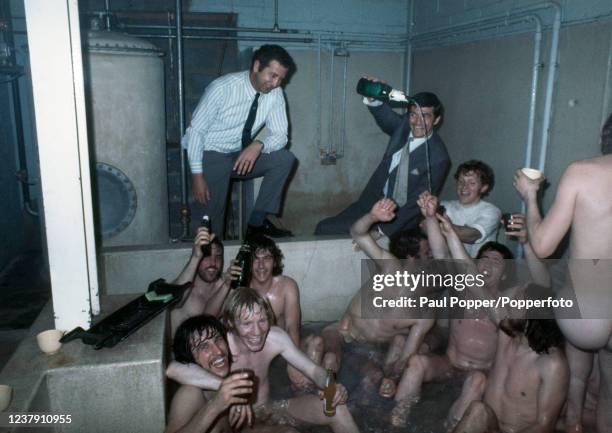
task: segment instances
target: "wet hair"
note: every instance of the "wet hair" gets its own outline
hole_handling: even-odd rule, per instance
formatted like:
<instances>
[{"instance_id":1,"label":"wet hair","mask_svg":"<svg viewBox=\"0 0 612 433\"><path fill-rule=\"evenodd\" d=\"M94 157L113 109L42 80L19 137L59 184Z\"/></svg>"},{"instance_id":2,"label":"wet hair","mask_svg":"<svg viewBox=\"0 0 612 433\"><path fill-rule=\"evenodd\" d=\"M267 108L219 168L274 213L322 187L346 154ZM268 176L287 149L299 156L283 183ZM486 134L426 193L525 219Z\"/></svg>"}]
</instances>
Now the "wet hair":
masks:
<instances>
[{"instance_id":1,"label":"wet hair","mask_svg":"<svg viewBox=\"0 0 612 433\"><path fill-rule=\"evenodd\" d=\"M254 289L246 287L242 287L233 291L228 297L223 310L223 321L228 330L232 331L236 329L236 320L245 308L247 312L252 313L256 305L259 306L265 313L271 326L275 324L275 316L269 302Z\"/></svg>"},{"instance_id":2,"label":"wet hair","mask_svg":"<svg viewBox=\"0 0 612 433\"><path fill-rule=\"evenodd\" d=\"M420 92L410 97L421 107L429 107L433 108L434 119L435 118L442 116L444 112L444 108L441 102L435 94L430 92ZM411 102L410 106L411 105L417 105Z\"/></svg>"},{"instance_id":3,"label":"wet hair","mask_svg":"<svg viewBox=\"0 0 612 433\"><path fill-rule=\"evenodd\" d=\"M389 250L393 255L399 259L405 259L411 257L417 259L420 251L420 240L427 240L427 237L417 228L412 229L404 230L395 233L390 237Z\"/></svg>"},{"instance_id":4,"label":"wet hair","mask_svg":"<svg viewBox=\"0 0 612 433\"><path fill-rule=\"evenodd\" d=\"M282 66L288 70L287 76L289 76L297 69L293 59L285 49L278 45L269 45L267 44L262 46L253 53L251 64L251 69L253 68L255 61L259 61L259 65L260 71L269 65L273 61L277 61Z\"/></svg>"},{"instance_id":5,"label":"wet hair","mask_svg":"<svg viewBox=\"0 0 612 433\"><path fill-rule=\"evenodd\" d=\"M488 186L487 190L481 196L485 196L493 189L495 180L493 171L491 167L485 163L481 161L477 160L470 160L461 164L457 169L454 176L455 180L458 180L460 175L466 175L471 172L475 173L479 178L482 184Z\"/></svg>"},{"instance_id":6,"label":"wet hair","mask_svg":"<svg viewBox=\"0 0 612 433\"><path fill-rule=\"evenodd\" d=\"M174 335L173 350L175 358L178 362L185 363L196 363L193 352L195 340L207 339L211 339L221 335L227 343L226 334L226 330L224 326L218 319L211 315L205 314L201 314L187 319L179 325Z\"/></svg>"},{"instance_id":7,"label":"wet hair","mask_svg":"<svg viewBox=\"0 0 612 433\"><path fill-rule=\"evenodd\" d=\"M524 332L528 340L528 343L532 350L539 354L548 352L551 347L562 347L564 343L564 338L562 333L557 324L556 319L528 319L525 328Z\"/></svg>"},{"instance_id":8,"label":"wet hair","mask_svg":"<svg viewBox=\"0 0 612 433\"><path fill-rule=\"evenodd\" d=\"M505 245L495 241L488 241L480 247L476 256L476 259L480 259L487 251L494 251L500 254L504 260L505 266L504 274L507 278L503 282L503 287L509 287L515 284L516 280L516 266L514 260L514 254Z\"/></svg>"},{"instance_id":9,"label":"wet hair","mask_svg":"<svg viewBox=\"0 0 612 433\"><path fill-rule=\"evenodd\" d=\"M264 235L258 234L247 237L247 241L251 248L253 261L258 250L262 250L270 252L274 258L274 263L272 271L272 275L276 276L282 273L284 266L282 261L284 257L274 240Z\"/></svg>"},{"instance_id":10,"label":"wet hair","mask_svg":"<svg viewBox=\"0 0 612 433\"><path fill-rule=\"evenodd\" d=\"M603 155L612 154L612 115L611 113L605 122L602 128L601 137L601 150Z\"/></svg>"},{"instance_id":11,"label":"wet hair","mask_svg":"<svg viewBox=\"0 0 612 433\"><path fill-rule=\"evenodd\" d=\"M217 245L223 255L224 247L224 246L219 236L215 236L210 243L211 247L213 246L211 245ZM212 247L209 251L210 251L212 255Z\"/></svg>"},{"instance_id":12,"label":"wet hair","mask_svg":"<svg viewBox=\"0 0 612 433\"><path fill-rule=\"evenodd\" d=\"M495 251L499 253L504 259L509 260L514 259L514 255L510 250L510 249L503 244L495 241L489 241L482 245L477 254L476 259L480 259L486 251Z\"/></svg>"}]
</instances>

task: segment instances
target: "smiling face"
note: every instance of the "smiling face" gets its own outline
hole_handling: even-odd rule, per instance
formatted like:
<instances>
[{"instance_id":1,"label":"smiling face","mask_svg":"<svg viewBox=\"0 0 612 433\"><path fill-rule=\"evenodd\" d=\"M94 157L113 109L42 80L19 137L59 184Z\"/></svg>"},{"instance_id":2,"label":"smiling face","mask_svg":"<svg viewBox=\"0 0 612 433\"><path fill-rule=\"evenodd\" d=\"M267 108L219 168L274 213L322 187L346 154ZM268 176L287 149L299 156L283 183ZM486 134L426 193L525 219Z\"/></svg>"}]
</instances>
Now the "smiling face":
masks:
<instances>
[{"instance_id":1,"label":"smiling face","mask_svg":"<svg viewBox=\"0 0 612 433\"><path fill-rule=\"evenodd\" d=\"M470 172L459 174L456 184L456 190L459 202L465 206L473 205L479 202L482 194L484 194L488 189L488 185L483 185L479 175L471 170Z\"/></svg>"},{"instance_id":2,"label":"smiling face","mask_svg":"<svg viewBox=\"0 0 612 433\"><path fill-rule=\"evenodd\" d=\"M416 105L412 105L408 115L408 119L411 129L413 137L418 138L424 137L432 133L434 126L438 124L440 120L440 117L435 117L433 107L417 107Z\"/></svg>"},{"instance_id":3,"label":"smiling face","mask_svg":"<svg viewBox=\"0 0 612 433\"><path fill-rule=\"evenodd\" d=\"M192 336L191 347L192 345L192 354L196 362L204 369L220 377L226 377L229 373L230 369L229 354L228 346L226 341L218 332L213 334L202 336L196 334Z\"/></svg>"},{"instance_id":4,"label":"smiling face","mask_svg":"<svg viewBox=\"0 0 612 433\"><path fill-rule=\"evenodd\" d=\"M223 251L217 244L213 243L211 246L211 254L200 261L197 272L199 277L205 282L210 283L217 281L219 279L223 265Z\"/></svg>"},{"instance_id":5,"label":"smiling face","mask_svg":"<svg viewBox=\"0 0 612 433\"><path fill-rule=\"evenodd\" d=\"M273 275L274 261L274 257L272 253L268 250L264 249L259 249L255 251L252 267L252 278L256 280L259 284L264 284L268 282L272 279Z\"/></svg>"},{"instance_id":6,"label":"smiling face","mask_svg":"<svg viewBox=\"0 0 612 433\"><path fill-rule=\"evenodd\" d=\"M255 60L249 75L250 80L253 87L256 91L265 94L270 92L281 85L288 72L288 68L284 67L276 60L271 60L266 67L261 68L261 63L257 60Z\"/></svg>"},{"instance_id":7,"label":"smiling face","mask_svg":"<svg viewBox=\"0 0 612 433\"><path fill-rule=\"evenodd\" d=\"M478 272L484 276L483 280L487 286L498 287L504 275L506 267L504 257L497 251L491 250L487 250L479 257L477 264Z\"/></svg>"},{"instance_id":8,"label":"smiling face","mask_svg":"<svg viewBox=\"0 0 612 433\"><path fill-rule=\"evenodd\" d=\"M247 308L242 308L239 313L234 319L235 332L242 343L252 352L257 352L263 349L266 339L268 333L271 325L265 310L258 305L253 305L252 311Z\"/></svg>"}]
</instances>

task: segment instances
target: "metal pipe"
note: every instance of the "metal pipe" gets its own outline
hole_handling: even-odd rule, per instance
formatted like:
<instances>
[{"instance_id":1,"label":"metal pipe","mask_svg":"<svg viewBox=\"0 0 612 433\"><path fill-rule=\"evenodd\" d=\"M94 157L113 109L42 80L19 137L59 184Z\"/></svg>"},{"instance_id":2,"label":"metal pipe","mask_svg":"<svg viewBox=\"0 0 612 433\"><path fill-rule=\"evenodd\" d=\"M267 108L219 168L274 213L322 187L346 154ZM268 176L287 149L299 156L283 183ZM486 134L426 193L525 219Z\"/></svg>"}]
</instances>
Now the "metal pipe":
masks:
<instances>
[{"instance_id":1,"label":"metal pipe","mask_svg":"<svg viewBox=\"0 0 612 433\"><path fill-rule=\"evenodd\" d=\"M274 0L274 24L272 30L272 31L276 33L281 31L278 25L278 0Z\"/></svg>"},{"instance_id":2,"label":"metal pipe","mask_svg":"<svg viewBox=\"0 0 612 433\"><path fill-rule=\"evenodd\" d=\"M293 29L279 29L278 33L272 29L249 27L226 27L222 26L218 27L190 26L183 26L183 30L206 31L224 31L248 33L265 33L270 34L281 33L307 35L311 36L324 35L339 37L362 37L366 39L378 38L379 39L402 40L406 39L406 34L400 34L369 33L359 32L346 32L318 31L314 32L309 30ZM159 29L166 30L168 26L160 25L123 24L119 27L126 29ZM170 27L174 30L174 25Z\"/></svg>"},{"instance_id":3,"label":"metal pipe","mask_svg":"<svg viewBox=\"0 0 612 433\"><path fill-rule=\"evenodd\" d=\"M530 103L528 125L527 141L525 151L525 167L529 167L531 166L535 121L535 114L537 103L537 86L539 78L539 72L541 65L542 22L538 16L534 15L532 17L536 25L536 30L534 36L534 48L532 70L532 78L530 96Z\"/></svg>"},{"instance_id":4,"label":"metal pipe","mask_svg":"<svg viewBox=\"0 0 612 433\"><path fill-rule=\"evenodd\" d=\"M412 31L412 18L414 15L414 0L410 0L409 4L407 8L406 26L406 30L407 38L404 55L404 88L407 94L410 94L412 62L413 61L412 54L412 44L410 38Z\"/></svg>"},{"instance_id":5,"label":"metal pipe","mask_svg":"<svg viewBox=\"0 0 612 433\"><path fill-rule=\"evenodd\" d=\"M342 120L340 132L341 133L340 142L340 149L336 153L336 158L344 157L344 146L346 131L346 122L347 100L347 83L348 61L348 52L347 55L344 59L343 80L343 89L342 114Z\"/></svg>"},{"instance_id":6,"label":"metal pipe","mask_svg":"<svg viewBox=\"0 0 612 433\"><path fill-rule=\"evenodd\" d=\"M329 140L328 148L327 152L328 156L331 155L333 150L335 150L335 137L334 133L335 129L335 120L336 116L334 114L335 110L334 109L335 71L335 57L333 51L333 47L330 47L330 100L331 116Z\"/></svg>"},{"instance_id":7,"label":"metal pipe","mask_svg":"<svg viewBox=\"0 0 612 433\"><path fill-rule=\"evenodd\" d=\"M179 119L179 130L181 139L183 137L185 129L185 118L184 97L183 70L184 66L183 55L182 18L182 0L176 0L175 14L177 47L177 80ZM190 230L189 224L190 220L190 216L187 211L189 208L187 188L187 170L188 166L186 149L185 151L180 143L181 193L181 239L189 238Z\"/></svg>"},{"instance_id":8,"label":"metal pipe","mask_svg":"<svg viewBox=\"0 0 612 433\"><path fill-rule=\"evenodd\" d=\"M544 173L548 143L550 132L550 125L552 114L552 102L554 90L554 84L558 64L559 48L559 39L561 24L561 8L556 2L549 2L555 10L555 15L553 25L551 45L549 59L549 65L546 89L544 115L543 119L541 143L538 169Z\"/></svg>"},{"instance_id":9,"label":"metal pipe","mask_svg":"<svg viewBox=\"0 0 612 433\"><path fill-rule=\"evenodd\" d=\"M111 12L110 5L110 0L105 0L105 21L106 31L111 31L110 10Z\"/></svg>"},{"instance_id":10,"label":"metal pipe","mask_svg":"<svg viewBox=\"0 0 612 433\"><path fill-rule=\"evenodd\" d=\"M315 111L317 116L317 132L316 143L319 153L321 152L322 126L321 112L322 88L321 84L322 76L321 64L322 64L321 56L322 52L322 44L321 37L320 34L318 39L317 62L317 94L315 100L316 107Z\"/></svg>"},{"instance_id":11,"label":"metal pipe","mask_svg":"<svg viewBox=\"0 0 612 433\"><path fill-rule=\"evenodd\" d=\"M609 114L608 113L610 101L610 90L612 67L612 32L610 36L609 47L607 64L606 73L606 78L604 86L602 106L601 119L600 125L603 125Z\"/></svg>"}]
</instances>

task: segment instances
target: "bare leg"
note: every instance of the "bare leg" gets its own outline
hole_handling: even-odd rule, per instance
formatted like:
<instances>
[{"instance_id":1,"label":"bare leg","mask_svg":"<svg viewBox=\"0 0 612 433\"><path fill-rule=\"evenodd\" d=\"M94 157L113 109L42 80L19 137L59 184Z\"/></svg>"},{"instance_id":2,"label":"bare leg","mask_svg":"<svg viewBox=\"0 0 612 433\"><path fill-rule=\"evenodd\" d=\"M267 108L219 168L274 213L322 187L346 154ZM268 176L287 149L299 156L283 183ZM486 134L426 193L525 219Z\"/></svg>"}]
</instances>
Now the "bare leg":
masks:
<instances>
[{"instance_id":1,"label":"bare leg","mask_svg":"<svg viewBox=\"0 0 612 433\"><path fill-rule=\"evenodd\" d=\"M612 352L604 348L599 351L600 385L600 389L597 410L597 425L598 433L608 433L612 432Z\"/></svg>"},{"instance_id":2,"label":"bare leg","mask_svg":"<svg viewBox=\"0 0 612 433\"><path fill-rule=\"evenodd\" d=\"M474 401L469 406L462 419L453 431L455 433L491 433L499 431L496 415L490 407L484 403L479 401Z\"/></svg>"},{"instance_id":3,"label":"bare leg","mask_svg":"<svg viewBox=\"0 0 612 433\"><path fill-rule=\"evenodd\" d=\"M448 415L447 422L448 430L452 430L458 422L462 419L468 408L472 402L481 400L485 390L487 377L481 371L474 371L467 377L463 384L461 394L457 400L452 405Z\"/></svg>"},{"instance_id":4,"label":"bare leg","mask_svg":"<svg viewBox=\"0 0 612 433\"><path fill-rule=\"evenodd\" d=\"M306 395L294 398L289 400L288 413L296 419L316 425L328 425L334 433L359 433L359 430L353 418L346 405L340 405L336 407L336 415L329 417L324 415L321 401L317 395Z\"/></svg>"},{"instance_id":5,"label":"bare leg","mask_svg":"<svg viewBox=\"0 0 612 433\"><path fill-rule=\"evenodd\" d=\"M588 379L592 370L594 353L583 351L575 347L571 343L567 342L565 346L565 350L570 370L570 380L568 392L567 405L565 420L566 432L581 432L583 427L582 413L583 411L586 392Z\"/></svg>"},{"instance_id":6,"label":"bare leg","mask_svg":"<svg viewBox=\"0 0 612 433\"><path fill-rule=\"evenodd\" d=\"M395 396L396 405L392 411L391 416L391 423L395 426L402 426L406 424L410 408L420 397L423 382L429 382L437 378L447 377L452 373L453 369L449 359L446 355L442 356L434 355L421 355L417 354L411 356L408 362L408 366L403 373L397 388L397 392Z\"/></svg>"},{"instance_id":7,"label":"bare leg","mask_svg":"<svg viewBox=\"0 0 612 433\"><path fill-rule=\"evenodd\" d=\"M379 395L386 398L390 398L393 397L396 391L396 382L401 374L398 368L398 362L405 346L406 338L402 335L396 335L393 339L389 346L383 366L383 371L384 377L379 389Z\"/></svg>"},{"instance_id":8,"label":"bare leg","mask_svg":"<svg viewBox=\"0 0 612 433\"><path fill-rule=\"evenodd\" d=\"M322 363L323 368L331 369L337 373L340 369L344 339L342 335L339 331L340 322L336 322L328 326L322 331L322 335L324 343L324 353Z\"/></svg>"},{"instance_id":9,"label":"bare leg","mask_svg":"<svg viewBox=\"0 0 612 433\"><path fill-rule=\"evenodd\" d=\"M314 362L320 366L323 358L324 344L322 337L318 336L310 335L303 339L300 345L301 350ZM313 382L292 366L288 364L287 368L287 372L293 387L299 390L308 390L314 388Z\"/></svg>"}]
</instances>

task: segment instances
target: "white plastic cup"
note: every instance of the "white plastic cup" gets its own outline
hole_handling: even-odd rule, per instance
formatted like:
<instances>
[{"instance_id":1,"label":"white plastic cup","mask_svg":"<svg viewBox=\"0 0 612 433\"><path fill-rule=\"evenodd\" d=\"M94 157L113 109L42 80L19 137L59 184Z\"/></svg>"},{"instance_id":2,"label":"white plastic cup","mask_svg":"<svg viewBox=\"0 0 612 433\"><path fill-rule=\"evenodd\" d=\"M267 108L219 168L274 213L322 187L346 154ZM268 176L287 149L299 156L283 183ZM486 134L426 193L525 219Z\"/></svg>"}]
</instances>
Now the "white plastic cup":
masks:
<instances>
[{"instance_id":1,"label":"white plastic cup","mask_svg":"<svg viewBox=\"0 0 612 433\"><path fill-rule=\"evenodd\" d=\"M537 169L529 168L525 167L527 168L522 168L521 171L529 178L533 180L537 180L543 177L543 173Z\"/></svg>"},{"instance_id":2,"label":"white plastic cup","mask_svg":"<svg viewBox=\"0 0 612 433\"><path fill-rule=\"evenodd\" d=\"M9 406L11 402L12 398L12 394L13 390L11 386L7 385L0 385L0 412L5 411Z\"/></svg>"},{"instance_id":3,"label":"white plastic cup","mask_svg":"<svg viewBox=\"0 0 612 433\"><path fill-rule=\"evenodd\" d=\"M37 342L40 349L45 353L49 355L55 354L60 348L62 344L58 341L63 337L63 331L54 329L48 330L42 332L37 335Z\"/></svg>"}]
</instances>

